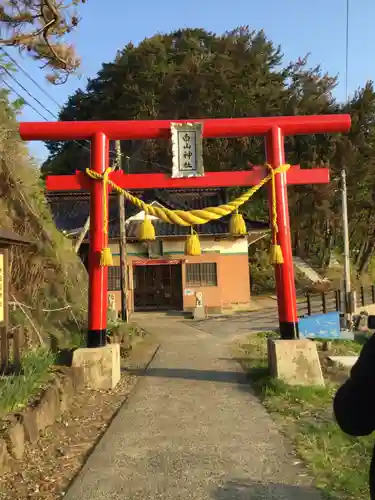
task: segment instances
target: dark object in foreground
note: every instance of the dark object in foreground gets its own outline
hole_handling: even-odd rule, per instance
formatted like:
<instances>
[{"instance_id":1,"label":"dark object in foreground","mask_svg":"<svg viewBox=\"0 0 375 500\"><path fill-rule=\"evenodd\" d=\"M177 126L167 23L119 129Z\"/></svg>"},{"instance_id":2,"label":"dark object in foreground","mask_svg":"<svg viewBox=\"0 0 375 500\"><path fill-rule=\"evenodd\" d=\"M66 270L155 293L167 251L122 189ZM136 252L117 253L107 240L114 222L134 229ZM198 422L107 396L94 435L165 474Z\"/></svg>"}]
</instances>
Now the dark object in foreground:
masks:
<instances>
[{"instance_id":1,"label":"dark object in foreground","mask_svg":"<svg viewBox=\"0 0 375 500\"><path fill-rule=\"evenodd\" d=\"M352 368L349 379L339 388L334 398L333 407L337 423L344 432L355 437L370 435L375 429L375 335L372 335L362 349L358 360ZM370 496L372 500L375 500L375 450L374 448L370 469Z\"/></svg>"},{"instance_id":2,"label":"dark object in foreground","mask_svg":"<svg viewBox=\"0 0 375 500\"><path fill-rule=\"evenodd\" d=\"M367 325L370 330L375 330L375 315L369 315L368 318L368 325Z\"/></svg>"}]
</instances>

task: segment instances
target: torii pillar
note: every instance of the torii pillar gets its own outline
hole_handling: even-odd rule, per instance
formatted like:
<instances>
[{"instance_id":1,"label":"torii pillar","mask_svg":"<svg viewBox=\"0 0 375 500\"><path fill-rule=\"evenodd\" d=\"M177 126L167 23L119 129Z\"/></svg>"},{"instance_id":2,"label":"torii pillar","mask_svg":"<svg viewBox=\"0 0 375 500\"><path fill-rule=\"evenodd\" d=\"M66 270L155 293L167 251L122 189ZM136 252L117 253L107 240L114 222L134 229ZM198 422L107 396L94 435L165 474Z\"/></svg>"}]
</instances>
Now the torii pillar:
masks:
<instances>
[{"instance_id":1,"label":"torii pillar","mask_svg":"<svg viewBox=\"0 0 375 500\"><path fill-rule=\"evenodd\" d=\"M203 138L221 138L255 136L264 136L266 144L266 160L274 169L285 163L284 138L292 135L348 132L352 121L349 115L319 115L311 116L185 120L176 121L182 123L203 122ZM20 123L20 134L22 139L27 141L40 140L91 140L91 169L102 174L109 163L109 140L125 140L170 139L170 129L172 120L148 120L142 121L35 122ZM100 256L102 248L106 246L103 231L103 197L108 195L104 190L103 183L91 179L82 171L74 175L60 176L48 176L47 181L47 189L53 191L67 191L90 190L90 242L89 265L89 305L87 346L92 347L106 346L107 313L107 268L100 266ZM278 229L278 242L282 250L284 263L275 265L276 286L277 290L280 333L282 339L291 339L298 338L298 319L290 231L287 189L287 184L312 184L329 182L329 170L320 168L305 170L293 167L286 173L276 175L276 198ZM113 172L109 178L122 188L130 190L138 189L159 188L247 187L257 184L266 174L263 169L255 168L251 171L208 172L203 177L191 178L172 178L164 174L142 174L126 175L121 172Z\"/></svg>"}]
</instances>

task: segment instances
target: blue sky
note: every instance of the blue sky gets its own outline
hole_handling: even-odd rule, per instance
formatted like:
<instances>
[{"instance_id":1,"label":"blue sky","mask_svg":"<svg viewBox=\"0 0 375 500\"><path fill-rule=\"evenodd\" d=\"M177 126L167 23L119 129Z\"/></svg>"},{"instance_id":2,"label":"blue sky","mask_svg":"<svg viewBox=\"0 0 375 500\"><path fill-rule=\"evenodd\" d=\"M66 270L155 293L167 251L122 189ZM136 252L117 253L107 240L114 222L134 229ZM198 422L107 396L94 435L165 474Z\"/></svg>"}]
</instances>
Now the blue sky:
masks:
<instances>
[{"instance_id":1,"label":"blue sky","mask_svg":"<svg viewBox=\"0 0 375 500\"><path fill-rule=\"evenodd\" d=\"M59 103L64 104L68 96L80 87L85 88L87 77L94 77L103 63L113 60L117 49L121 49L130 41L136 44L144 38L159 32L165 32L184 27L199 27L219 33L232 29L240 25L248 25L255 30L264 29L266 34L273 42L281 45L286 63L311 52L311 65L319 64L332 75L339 74L340 82L336 92L338 99L345 100L345 74L346 0L317 0L313 2L293 0L264 0L260 2L253 0L191 0L185 3L170 0L127 2L123 0L108 0L104 2L90 0L79 9L82 19L77 31L70 37L82 59L81 76L72 78L64 85L55 87L45 81L43 72L36 63L25 56L20 57L16 51L9 50L27 72L43 86ZM375 78L375 67L373 23L375 18L375 2L371 0L350 1L350 29L348 86L350 95L367 80ZM53 113L58 113L58 108L21 73L16 78ZM39 161L47 157L43 143L32 143L29 150ZM39 121L42 119L27 105L19 119L25 121ZM29 102L38 107L22 90L9 81ZM47 113L39 108L43 115Z\"/></svg>"}]
</instances>

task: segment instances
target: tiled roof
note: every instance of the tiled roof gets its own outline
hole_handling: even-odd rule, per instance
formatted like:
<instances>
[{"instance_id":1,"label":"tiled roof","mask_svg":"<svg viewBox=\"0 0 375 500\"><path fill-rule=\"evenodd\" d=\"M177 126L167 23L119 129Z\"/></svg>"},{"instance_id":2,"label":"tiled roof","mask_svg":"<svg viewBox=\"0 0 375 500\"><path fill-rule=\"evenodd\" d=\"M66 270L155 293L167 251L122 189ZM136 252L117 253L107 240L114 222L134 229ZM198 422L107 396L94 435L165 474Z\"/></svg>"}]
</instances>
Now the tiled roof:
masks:
<instances>
[{"instance_id":1,"label":"tiled roof","mask_svg":"<svg viewBox=\"0 0 375 500\"><path fill-rule=\"evenodd\" d=\"M216 206L224 203L225 201L222 192L218 190L214 191L192 192L177 192L162 190L154 190L155 198L161 203L173 209L184 209L188 210L205 208L209 206Z\"/></svg>"},{"instance_id":2,"label":"tiled roof","mask_svg":"<svg viewBox=\"0 0 375 500\"><path fill-rule=\"evenodd\" d=\"M73 196L65 195L63 196L49 196L47 197L52 214L56 225L59 230L63 230L70 231L84 226L90 211L90 201L88 196ZM118 198L111 196L109 202L109 218L110 222L118 219ZM125 201L126 218L127 218L139 212L139 209L129 202Z\"/></svg>"},{"instance_id":3,"label":"tiled roof","mask_svg":"<svg viewBox=\"0 0 375 500\"><path fill-rule=\"evenodd\" d=\"M69 232L83 227L89 214L89 193L49 193L47 197L57 228ZM155 200L167 208L187 210L192 209L202 209L209 206L216 206L225 202L222 190L205 189L203 190L191 191L175 190L171 191L163 190L152 190L144 192L142 198L145 202L150 203ZM154 221L155 229L157 237L183 236L189 234L189 228L166 223L159 221ZM229 216L220 220L194 227L199 234L220 235L228 234L228 228ZM110 196L109 205L109 239L115 239L119 237L118 196ZM266 231L269 227L268 222L245 221L249 231ZM127 224L127 237L131 239L136 238L139 221L132 221ZM138 213L139 209L125 200L126 219Z\"/></svg>"}]
</instances>

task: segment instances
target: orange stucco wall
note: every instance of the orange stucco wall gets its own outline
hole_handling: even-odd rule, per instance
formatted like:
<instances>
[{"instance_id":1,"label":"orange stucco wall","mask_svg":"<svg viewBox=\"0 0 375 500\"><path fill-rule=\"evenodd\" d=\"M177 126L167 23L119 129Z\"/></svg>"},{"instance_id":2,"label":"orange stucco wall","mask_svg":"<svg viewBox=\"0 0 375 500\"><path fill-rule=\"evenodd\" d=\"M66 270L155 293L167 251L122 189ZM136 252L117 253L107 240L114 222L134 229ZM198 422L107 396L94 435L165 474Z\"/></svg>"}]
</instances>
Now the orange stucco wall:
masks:
<instances>
[{"instance_id":1,"label":"orange stucco wall","mask_svg":"<svg viewBox=\"0 0 375 500\"><path fill-rule=\"evenodd\" d=\"M183 302L184 311L195 307L195 297L193 294L196 292L203 292L203 300L205 307L214 308L220 307L221 301L221 275L220 254L205 254L196 257L188 256L186 257L185 264L182 268ZM203 262L210 263L216 262L217 266L217 286L195 287L189 286L186 282L186 263L205 263ZM187 290L191 291L192 295L186 295Z\"/></svg>"},{"instance_id":2,"label":"orange stucco wall","mask_svg":"<svg viewBox=\"0 0 375 500\"><path fill-rule=\"evenodd\" d=\"M197 257L187 257L186 262L192 263L207 262L217 262L217 271L218 285L215 287L211 286L205 287L190 287L186 283L186 279L185 266L183 266L183 282L184 292L186 289L203 293L203 300L206 307L220 310L230 308L234 305L241 304L249 304L250 300L250 286L248 260L248 255L207 254ZM194 307L195 303L195 299L194 295L187 295L184 293L184 309L188 310Z\"/></svg>"},{"instance_id":3,"label":"orange stucco wall","mask_svg":"<svg viewBox=\"0 0 375 500\"><path fill-rule=\"evenodd\" d=\"M173 253L173 249L165 256L160 258L163 260L177 260L181 262L182 270L183 306L184 310L190 310L194 308L195 304L195 292L202 292L204 304L211 311L218 312L238 306L245 306L249 304L250 300L250 289L249 268L247 250L247 246L242 247L247 251L240 253L232 254L229 247L225 249L225 253L220 253L220 243L215 242L215 251L204 253L197 257L182 255L180 251ZM186 263L200 263L202 262L216 262L217 266L217 286L197 287L191 287L186 284ZM128 304L130 312L134 309L132 288L133 290L133 274L132 270L134 261L139 260L147 259L146 255L128 255L128 275L129 279ZM120 292L109 292L114 293L116 302L116 307L119 311L121 307L121 301ZM119 258L116 254L114 250L114 265L119 265ZM183 241L179 242L183 245Z\"/></svg>"}]
</instances>

